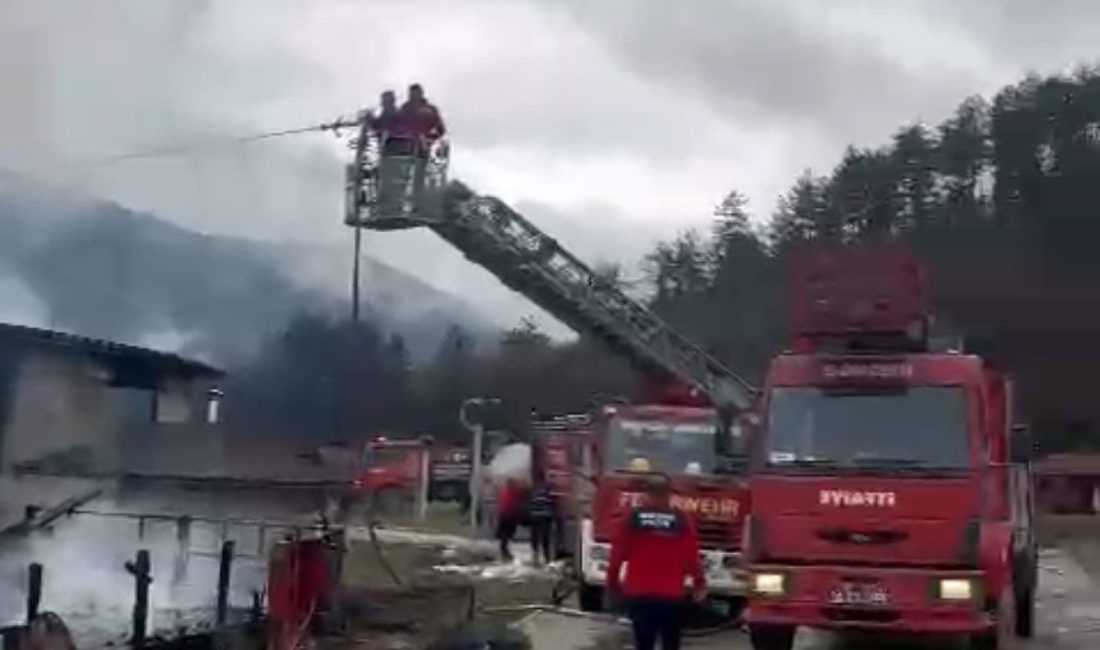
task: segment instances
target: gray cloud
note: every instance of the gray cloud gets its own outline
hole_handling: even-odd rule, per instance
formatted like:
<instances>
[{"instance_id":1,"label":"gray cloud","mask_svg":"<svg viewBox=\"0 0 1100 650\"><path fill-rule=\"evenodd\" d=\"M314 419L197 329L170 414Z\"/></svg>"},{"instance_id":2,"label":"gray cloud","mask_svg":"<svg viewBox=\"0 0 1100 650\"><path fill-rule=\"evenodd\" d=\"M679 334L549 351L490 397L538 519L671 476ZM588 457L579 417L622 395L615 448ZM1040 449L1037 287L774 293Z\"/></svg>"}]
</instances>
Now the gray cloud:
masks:
<instances>
[{"instance_id":1,"label":"gray cloud","mask_svg":"<svg viewBox=\"0 0 1100 650\"><path fill-rule=\"evenodd\" d=\"M749 193L759 214L806 164L825 170L846 143L877 144L905 119L941 120L966 94L994 91L1030 67L1049 72L1095 52L1091 31L1100 15L1100 5L1082 0L1058 3L1017 0L840 0L814 4L793 0L697 0L675 3L652 0L563 0L559 2L491 0L311 0L110 0L3 0L0 4L0 164L63 178L82 189L205 231L264 239L338 241L348 234L341 224L343 148L328 135L206 150L200 155L93 169L72 163L104 154L317 122L373 100L379 89L418 79L441 106L455 135L456 175L477 174L478 189L523 199L523 209L586 259L634 260L656 235L671 233L735 185ZM440 287L478 298L484 309L506 321L532 309L427 232L372 236L366 250ZM565 183L598 187L604 170L625 158L642 171L618 176L598 196L611 205L598 208L555 193ZM626 216L622 212L686 190L712 193L687 207ZM500 168L513 161L535 168L518 193ZM543 168L555 170L553 183L538 177Z\"/></svg>"},{"instance_id":2,"label":"gray cloud","mask_svg":"<svg viewBox=\"0 0 1100 650\"><path fill-rule=\"evenodd\" d=\"M667 84L679 92L701 97L733 123L773 125L777 122L832 133L840 138L863 140L896 126L899 112L913 116L930 107L943 111L974 90L979 79L961 70L916 69L883 48L870 36L823 23L821 13L808 3L704 0L674 5L658 0L609 0L601 3L575 2L567 5L579 23L604 42L609 52L638 73Z\"/></svg>"}]
</instances>

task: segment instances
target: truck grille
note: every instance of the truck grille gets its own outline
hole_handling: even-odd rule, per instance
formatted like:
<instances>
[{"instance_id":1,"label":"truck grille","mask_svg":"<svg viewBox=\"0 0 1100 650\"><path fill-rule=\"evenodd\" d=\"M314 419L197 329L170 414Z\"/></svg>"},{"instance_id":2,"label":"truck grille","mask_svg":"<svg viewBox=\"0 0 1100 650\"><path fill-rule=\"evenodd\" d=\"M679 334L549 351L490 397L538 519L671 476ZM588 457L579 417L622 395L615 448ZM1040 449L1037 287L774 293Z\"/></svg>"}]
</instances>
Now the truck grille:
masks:
<instances>
[{"instance_id":1,"label":"truck grille","mask_svg":"<svg viewBox=\"0 0 1100 650\"><path fill-rule=\"evenodd\" d=\"M735 549L739 546L740 538L740 526L728 521L717 521L697 520L696 524L700 546L705 548L724 549Z\"/></svg>"}]
</instances>

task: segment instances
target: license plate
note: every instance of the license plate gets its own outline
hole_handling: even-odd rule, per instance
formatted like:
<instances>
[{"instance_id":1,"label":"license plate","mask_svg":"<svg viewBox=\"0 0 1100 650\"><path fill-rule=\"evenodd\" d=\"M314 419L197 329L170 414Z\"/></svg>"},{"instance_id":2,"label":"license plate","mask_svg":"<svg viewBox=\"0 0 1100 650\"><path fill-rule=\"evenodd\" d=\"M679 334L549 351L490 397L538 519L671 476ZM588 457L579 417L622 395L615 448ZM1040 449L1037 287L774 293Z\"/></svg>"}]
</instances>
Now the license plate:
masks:
<instances>
[{"instance_id":1,"label":"license plate","mask_svg":"<svg viewBox=\"0 0 1100 650\"><path fill-rule=\"evenodd\" d=\"M878 585L870 584L843 584L830 590L828 598L831 604L838 605L884 606L889 604L889 595L886 589Z\"/></svg>"}]
</instances>

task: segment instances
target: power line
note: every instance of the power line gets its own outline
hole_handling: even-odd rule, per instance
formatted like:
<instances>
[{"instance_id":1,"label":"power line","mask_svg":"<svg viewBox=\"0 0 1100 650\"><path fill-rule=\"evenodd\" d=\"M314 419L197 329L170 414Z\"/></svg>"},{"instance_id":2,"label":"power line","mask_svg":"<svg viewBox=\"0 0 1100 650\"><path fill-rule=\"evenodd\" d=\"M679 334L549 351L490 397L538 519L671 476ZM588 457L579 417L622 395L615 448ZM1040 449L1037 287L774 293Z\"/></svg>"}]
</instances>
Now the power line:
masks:
<instances>
[{"instance_id":1,"label":"power line","mask_svg":"<svg viewBox=\"0 0 1100 650\"><path fill-rule=\"evenodd\" d=\"M159 147L120 153L89 161L85 165L94 167L110 165L130 161L144 159L185 156L202 149L230 144L237 145L270 139L314 132L319 132L355 126L360 123L359 118L351 119L340 118L332 122L280 130L263 132L242 136L221 138L198 144L185 144Z\"/></svg>"}]
</instances>

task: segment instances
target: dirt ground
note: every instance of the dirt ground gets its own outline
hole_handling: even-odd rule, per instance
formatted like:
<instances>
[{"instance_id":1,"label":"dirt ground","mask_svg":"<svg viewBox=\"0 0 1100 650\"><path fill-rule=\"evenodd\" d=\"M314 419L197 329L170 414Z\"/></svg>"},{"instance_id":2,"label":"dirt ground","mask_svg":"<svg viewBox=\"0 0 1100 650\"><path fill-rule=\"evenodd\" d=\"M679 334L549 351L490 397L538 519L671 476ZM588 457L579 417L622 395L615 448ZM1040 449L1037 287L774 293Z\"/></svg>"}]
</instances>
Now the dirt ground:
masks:
<instances>
[{"instance_id":1,"label":"dirt ground","mask_svg":"<svg viewBox=\"0 0 1100 650\"><path fill-rule=\"evenodd\" d=\"M1036 637L1026 642L1015 641L1008 647L1020 650L1093 650L1100 647L1100 585L1087 575L1075 557L1063 549L1048 549L1043 551L1041 559L1037 630ZM800 650L865 650L944 649L958 647L957 643L922 640L891 639L884 641L873 641L841 638L826 634L800 631L796 646ZM684 647L696 650L748 650L750 646L744 633L735 632L702 639L692 639Z\"/></svg>"},{"instance_id":2,"label":"dirt ground","mask_svg":"<svg viewBox=\"0 0 1100 650\"><path fill-rule=\"evenodd\" d=\"M495 561L493 544L456 535L389 529L377 531L383 555L404 583L399 586L390 578L365 529L351 531L352 547L344 574L355 600L374 604L360 612L360 628L337 644L322 644L335 650L400 650L425 647L429 641L460 627L473 610L480 612L479 619L515 624L526 616L523 626L534 650L575 648L593 650L617 650L630 647L626 629L609 619L595 622L563 615L523 612L522 605L546 604L561 585L561 574L550 568L536 568L525 565L523 544L517 544L521 562L507 566ZM1058 545L1044 550L1041 557L1037 636L1032 640L1008 646L1020 650L1092 650L1100 647L1100 561L1100 536L1092 536L1091 522L1045 531L1044 541ZM796 645L799 650L865 650L953 648L958 644L910 639L868 640L839 637L811 631L800 631ZM749 650L747 635L733 628L721 632L690 636L683 647L698 650ZM488 617L483 612L503 607L517 608Z\"/></svg>"}]
</instances>

